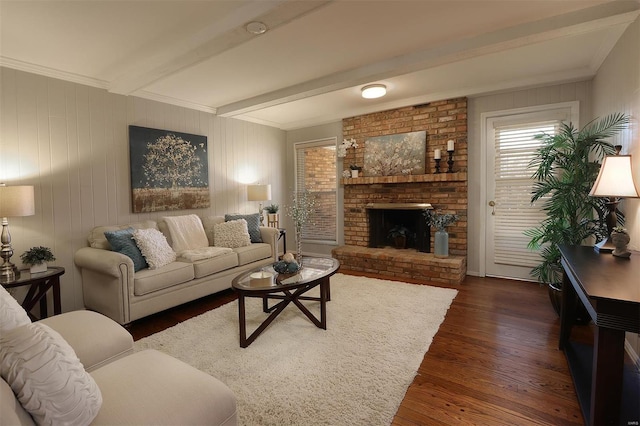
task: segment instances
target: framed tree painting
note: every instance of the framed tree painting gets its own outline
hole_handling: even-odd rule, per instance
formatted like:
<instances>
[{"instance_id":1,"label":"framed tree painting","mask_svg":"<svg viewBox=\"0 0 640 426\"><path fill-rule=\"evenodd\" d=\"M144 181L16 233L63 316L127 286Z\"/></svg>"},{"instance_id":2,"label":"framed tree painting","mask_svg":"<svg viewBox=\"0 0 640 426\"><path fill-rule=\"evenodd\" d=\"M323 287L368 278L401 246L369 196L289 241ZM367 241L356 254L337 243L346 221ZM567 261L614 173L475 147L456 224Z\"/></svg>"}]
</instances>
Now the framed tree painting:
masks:
<instances>
[{"instance_id":1,"label":"framed tree painting","mask_svg":"<svg viewBox=\"0 0 640 426\"><path fill-rule=\"evenodd\" d=\"M425 174L426 140L426 131L418 131L412 132L368 138L365 142L364 153L364 171L369 176L395 176L400 175Z\"/></svg>"},{"instance_id":2,"label":"framed tree painting","mask_svg":"<svg viewBox=\"0 0 640 426\"><path fill-rule=\"evenodd\" d=\"M132 209L134 213L174 210L205 208L210 206L208 179L207 137L203 136L135 126L129 126L131 183L132 195Z\"/></svg>"}]
</instances>

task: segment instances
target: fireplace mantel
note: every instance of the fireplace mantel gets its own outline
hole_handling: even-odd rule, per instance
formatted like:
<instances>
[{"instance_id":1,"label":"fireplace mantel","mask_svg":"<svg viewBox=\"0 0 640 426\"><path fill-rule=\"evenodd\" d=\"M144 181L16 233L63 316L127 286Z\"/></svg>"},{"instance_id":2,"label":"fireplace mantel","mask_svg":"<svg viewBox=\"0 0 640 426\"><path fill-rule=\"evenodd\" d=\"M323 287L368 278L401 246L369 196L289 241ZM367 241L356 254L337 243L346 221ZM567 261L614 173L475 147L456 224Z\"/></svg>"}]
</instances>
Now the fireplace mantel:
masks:
<instances>
[{"instance_id":1,"label":"fireplace mantel","mask_svg":"<svg viewBox=\"0 0 640 426\"><path fill-rule=\"evenodd\" d=\"M446 182L467 181L467 172L448 173L444 172L439 174L434 173L430 174L414 175L386 176L367 176L355 178L342 178L341 181L343 185L354 185L389 184L394 184L428 182Z\"/></svg>"}]
</instances>

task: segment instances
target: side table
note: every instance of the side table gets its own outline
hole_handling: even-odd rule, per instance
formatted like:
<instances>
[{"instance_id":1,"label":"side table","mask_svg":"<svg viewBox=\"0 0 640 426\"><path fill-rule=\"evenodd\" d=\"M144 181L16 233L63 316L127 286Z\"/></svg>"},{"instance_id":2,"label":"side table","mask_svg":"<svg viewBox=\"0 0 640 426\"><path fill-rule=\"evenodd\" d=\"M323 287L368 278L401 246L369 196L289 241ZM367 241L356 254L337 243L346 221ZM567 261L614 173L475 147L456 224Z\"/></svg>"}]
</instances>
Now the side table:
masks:
<instances>
[{"instance_id":1,"label":"side table","mask_svg":"<svg viewBox=\"0 0 640 426\"><path fill-rule=\"evenodd\" d=\"M26 296L21 304L32 320L39 320L30 313L36 303L40 302L40 319L48 317L46 293L53 288L54 315L62 314L59 277L65 273L64 267L48 267L47 271L41 273L31 274L29 270L21 270L19 278L11 282L2 282L2 286L7 289L25 286L30 286Z\"/></svg>"}]
</instances>

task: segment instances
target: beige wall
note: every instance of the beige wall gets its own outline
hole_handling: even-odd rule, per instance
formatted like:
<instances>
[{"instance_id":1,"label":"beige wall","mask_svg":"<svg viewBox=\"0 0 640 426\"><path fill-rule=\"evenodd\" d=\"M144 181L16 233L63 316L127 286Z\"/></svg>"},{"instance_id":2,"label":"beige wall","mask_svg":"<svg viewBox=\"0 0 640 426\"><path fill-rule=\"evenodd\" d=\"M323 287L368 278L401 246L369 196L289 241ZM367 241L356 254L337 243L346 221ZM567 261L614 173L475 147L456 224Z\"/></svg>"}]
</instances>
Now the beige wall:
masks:
<instances>
[{"instance_id":1,"label":"beige wall","mask_svg":"<svg viewBox=\"0 0 640 426\"><path fill-rule=\"evenodd\" d=\"M219 118L211 114L133 97L112 94L104 90L0 67L0 183L35 185L36 216L9 219L14 251L13 263L20 264L19 255L31 246L40 245L51 247L57 259L54 263L67 269L62 281L62 306L64 311L83 308L81 278L73 263L73 253L85 244L88 231L96 225L120 224L172 214L217 214L258 211L258 203L246 202L246 187L241 181L248 179L271 184L274 200L280 200L285 190L285 133L277 129L233 119ZM211 208L191 211L159 212L151 214L131 214L128 124L204 135L208 137L209 184L211 196Z\"/></svg>"},{"instance_id":2,"label":"beige wall","mask_svg":"<svg viewBox=\"0 0 640 426\"><path fill-rule=\"evenodd\" d=\"M623 145L622 154L631 154L633 158L633 170L636 183L640 186L640 33L640 17L627 29L601 67L593 81L593 103L594 116L602 116L615 112L622 112L631 115L633 119L633 125L626 131L616 138L616 142ZM627 199L620 204L620 208L626 215L626 226L631 236L630 247L636 250L640 250L640 199ZM627 333L627 348L633 351L636 362L639 366L638 354L640 354L640 337L635 334ZM634 257L633 261L640 261L640 257Z\"/></svg>"}]
</instances>

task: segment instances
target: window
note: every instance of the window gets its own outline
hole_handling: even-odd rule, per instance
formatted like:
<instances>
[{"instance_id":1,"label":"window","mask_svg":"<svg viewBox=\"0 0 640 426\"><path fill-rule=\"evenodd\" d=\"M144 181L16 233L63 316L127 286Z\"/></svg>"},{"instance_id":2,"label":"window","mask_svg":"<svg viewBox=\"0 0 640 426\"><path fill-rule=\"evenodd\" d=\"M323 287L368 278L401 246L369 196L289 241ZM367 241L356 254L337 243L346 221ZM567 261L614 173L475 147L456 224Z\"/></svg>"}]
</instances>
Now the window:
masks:
<instances>
[{"instance_id":1,"label":"window","mask_svg":"<svg viewBox=\"0 0 640 426\"><path fill-rule=\"evenodd\" d=\"M316 210L310 222L302 229L302 240L308 242L318 242L337 243L337 182L336 159L336 138L330 138L317 141L298 143L294 144L295 156L296 178L295 188L297 192L309 191L314 197Z\"/></svg>"}]
</instances>

